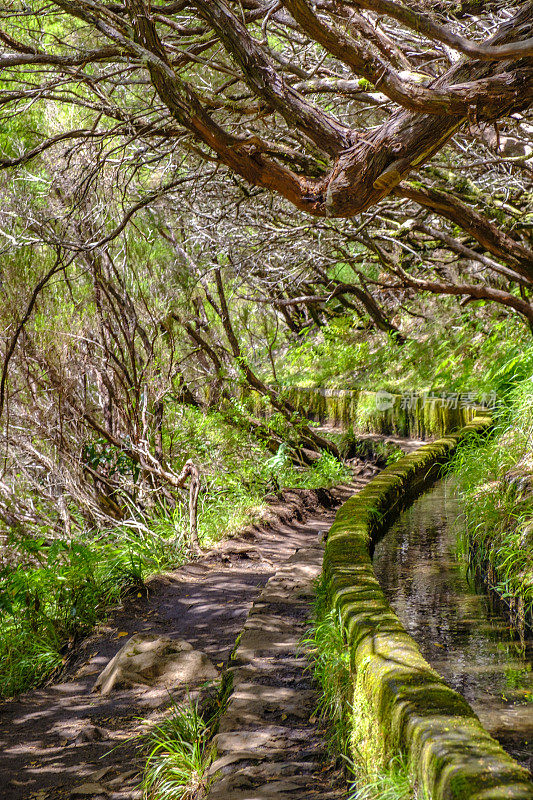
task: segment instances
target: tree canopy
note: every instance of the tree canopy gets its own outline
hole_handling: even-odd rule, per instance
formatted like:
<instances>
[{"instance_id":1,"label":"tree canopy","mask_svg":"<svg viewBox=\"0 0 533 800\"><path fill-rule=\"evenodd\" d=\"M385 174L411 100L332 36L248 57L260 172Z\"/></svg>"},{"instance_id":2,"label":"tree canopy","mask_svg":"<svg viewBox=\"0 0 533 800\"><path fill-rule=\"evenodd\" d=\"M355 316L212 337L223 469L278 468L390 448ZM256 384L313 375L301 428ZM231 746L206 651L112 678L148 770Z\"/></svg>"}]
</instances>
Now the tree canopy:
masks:
<instances>
[{"instance_id":1,"label":"tree canopy","mask_svg":"<svg viewBox=\"0 0 533 800\"><path fill-rule=\"evenodd\" d=\"M162 168L179 152L187 151L226 167L253 185L277 191L298 208L318 216L352 217L394 190L402 195L401 179L432 157L461 128L491 123L527 108L532 98L533 13L530 4L494 3L487 12L472 16L479 4L427 3L417 7L387 0L298 0L227 2L223 0L182 0L158 3L147 0L129 0L125 4L77 0L24 4L10 2L0 15L2 51L3 88L0 101L8 118L55 105L62 122L52 136L33 130L25 150L1 161L3 167L19 165L60 142L86 140L100 147L99 168L112 158ZM431 209L433 200L419 193L415 199Z\"/></svg>"},{"instance_id":2,"label":"tree canopy","mask_svg":"<svg viewBox=\"0 0 533 800\"><path fill-rule=\"evenodd\" d=\"M8 1L0 8L0 234L2 273L0 412L4 420L5 480L0 482L0 516L36 527L46 518L30 497L37 490L48 509L58 496L73 498L90 520L113 519L125 513L123 504L149 504L153 496L170 501L185 458L176 460L174 444L181 435L175 407L220 408L226 424L246 429L274 454L287 443L297 463L312 461L318 449L335 454L338 449L299 417L282 392L291 358L309 362L313 335L335 363L358 363L349 374L375 376L382 349L390 362L409 363L412 340L439 315L426 295L444 296L442 326L472 317L472 330L532 330L531 104L533 67L533 9L531 3L475 0L402 3L391 0L181 0L174 2ZM277 413L276 425L267 424L235 398L253 390ZM477 303L490 304L491 313L476 315Z\"/></svg>"}]
</instances>

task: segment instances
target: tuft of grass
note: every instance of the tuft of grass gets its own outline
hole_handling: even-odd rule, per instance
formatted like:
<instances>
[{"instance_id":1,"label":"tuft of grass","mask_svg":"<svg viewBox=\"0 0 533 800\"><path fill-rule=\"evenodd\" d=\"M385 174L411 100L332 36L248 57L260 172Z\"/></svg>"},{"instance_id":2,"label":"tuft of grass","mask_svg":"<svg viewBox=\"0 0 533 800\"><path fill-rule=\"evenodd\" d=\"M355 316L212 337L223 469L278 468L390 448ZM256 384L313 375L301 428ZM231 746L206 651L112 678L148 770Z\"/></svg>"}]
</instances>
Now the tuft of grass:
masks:
<instances>
[{"instance_id":1,"label":"tuft of grass","mask_svg":"<svg viewBox=\"0 0 533 800\"><path fill-rule=\"evenodd\" d=\"M338 613L328 608L326 590L322 579L317 585L315 599L314 619L312 627L303 639L302 643L308 654L314 678L321 687L321 698L316 714L327 723L329 749L333 756L340 756L347 761L350 755L350 740L352 724L353 681L350 670L350 660L349 651L343 633Z\"/></svg>"},{"instance_id":2,"label":"tuft of grass","mask_svg":"<svg viewBox=\"0 0 533 800\"><path fill-rule=\"evenodd\" d=\"M382 465L393 463L403 457L404 453L402 449L393 442L374 439L367 437L362 437L354 431L353 425L350 425L343 434L339 437L338 446L341 453L344 458L351 458L358 457L367 460L373 460Z\"/></svg>"},{"instance_id":3,"label":"tuft of grass","mask_svg":"<svg viewBox=\"0 0 533 800\"><path fill-rule=\"evenodd\" d=\"M409 800L415 796L421 800L420 794L415 792L413 784L406 761L400 755L389 761L387 767L378 772L366 774L365 780L359 784L355 780L347 800Z\"/></svg>"},{"instance_id":4,"label":"tuft of grass","mask_svg":"<svg viewBox=\"0 0 533 800\"><path fill-rule=\"evenodd\" d=\"M295 480L292 486L312 489L322 487L330 487L339 483L351 480L353 476L349 468L331 454L323 451L318 459L299 479ZM290 483L287 488L292 488Z\"/></svg>"},{"instance_id":5,"label":"tuft of grass","mask_svg":"<svg viewBox=\"0 0 533 800\"><path fill-rule=\"evenodd\" d=\"M197 797L201 791L206 789L208 784L206 773L213 756L213 748L211 742L211 720L206 721L199 710L198 700L190 700L184 705L173 704L167 718L149 732L147 744L148 753L142 783L143 797L147 800L192 800Z\"/></svg>"}]
</instances>

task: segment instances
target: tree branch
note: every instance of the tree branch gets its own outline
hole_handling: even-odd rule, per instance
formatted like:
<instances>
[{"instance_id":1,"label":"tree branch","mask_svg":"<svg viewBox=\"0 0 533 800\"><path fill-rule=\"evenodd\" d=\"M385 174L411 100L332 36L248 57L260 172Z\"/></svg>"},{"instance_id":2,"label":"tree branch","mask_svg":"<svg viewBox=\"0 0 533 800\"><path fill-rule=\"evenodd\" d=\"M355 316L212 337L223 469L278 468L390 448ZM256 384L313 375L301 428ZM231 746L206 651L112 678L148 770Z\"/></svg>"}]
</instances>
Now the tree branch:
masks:
<instances>
[{"instance_id":1,"label":"tree branch","mask_svg":"<svg viewBox=\"0 0 533 800\"><path fill-rule=\"evenodd\" d=\"M533 253L518 243L504 231L472 208L459 200L449 193L417 183L402 183L393 193L398 196L407 198L435 212L458 225L472 236L485 248L494 255L500 258L522 276L526 278L529 283L533 282Z\"/></svg>"},{"instance_id":2,"label":"tree branch","mask_svg":"<svg viewBox=\"0 0 533 800\"><path fill-rule=\"evenodd\" d=\"M392 17L416 32L425 34L430 38L449 45L454 49L470 57L480 60L493 61L497 60L516 59L533 56L533 38L502 45L486 45L471 41L434 22L420 11L415 11L392 0L343 0L348 5L363 8ZM523 8L526 13L529 4L525 4Z\"/></svg>"}]
</instances>

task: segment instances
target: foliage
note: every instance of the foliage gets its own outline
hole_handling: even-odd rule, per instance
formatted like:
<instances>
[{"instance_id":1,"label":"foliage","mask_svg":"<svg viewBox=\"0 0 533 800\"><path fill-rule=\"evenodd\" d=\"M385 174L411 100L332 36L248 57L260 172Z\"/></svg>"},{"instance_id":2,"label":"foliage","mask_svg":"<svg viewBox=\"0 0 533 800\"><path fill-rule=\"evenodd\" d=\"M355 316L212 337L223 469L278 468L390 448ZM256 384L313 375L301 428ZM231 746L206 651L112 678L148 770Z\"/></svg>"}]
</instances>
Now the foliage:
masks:
<instances>
[{"instance_id":1,"label":"foliage","mask_svg":"<svg viewBox=\"0 0 533 800\"><path fill-rule=\"evenodd\" d=\"M50 531L45 528L36 536L20 529L12 531L4 549L9 556L0 574L0 680L4 696L16 694L38 683L60 665L74 641L105 616L108 608L116 603L124 591L139 589L148 575L176 567L189 556L187 502L183 497L172 508L162 503L149 511L114 528L101 529L97 534L80 519L80 532L70 540L49 537ZM202 482L198 512L198 530L201 544L206 547L259 519L265 508L263 497L274 488L300 486L310 488L330 485L349 479L350 471L329 453L322 453L310 468L295 468L285 445L281 444L277 455L271 456L260 443L244 431L227 423L218 412L204 413L193 408L181 407L169 418L167 434L178 450L187 446L188 454L201 466ZM98 441L84 458L105 459L129 473L131 464L122 454Z\"/></svg>"},{"instance_id":2,"label":"foliage","mask_svg":"<svg viewBox=\"0 0 533 800\"><path fill-rule=\"evenodd\" d=\"M231 535L251 522L258 521L266 507L263 498L265 494L283 488L308 488L329 487L351 479L351 472L344 464L329 453L322 452L319 457L311 466L304 468L297 468L286 454L286 450L282 444L277 454L256 465L255 474L243 462L243 471L232 474L227 485L220 485L220 476L214 477L206 486L205 492L200 495L198 526L201 543L207 546L219 540L222 536Z\"/></svg>"},{"instance_id":3,"label":"foliage","mask_svg":"<svg viewBox=\"0 0 533 800\"><path fill-rule=\"evenodd\" d=\"M13 535L11 544L18 549L18 563L14 566L7 566L0 573L0 682L3 696L12 696L38 683L63 662L71 646L98 621L104 618L109 607L117 602L124 591L140 591L147 575L178 564L186 557L187 551L183 544L162 537L148 530L121 529L116 531L102 531L99 537L91 540L53 541Z\"/></svg>"},{"instance_id":4,"label":"foliage","mask_svg":"<svg viewBox=\"0 0 533 800\"><path fill-rule=\"evenodd\" d=\"M489 441L477 442L473 441L460 448L452 464L464 504L465 540L464 547L472 563L507 602L516 607L519 600L523 605L521 616L531 619L533 608L533 551L531 536L533 525L533 464L531 460L531 443L533 432L533 396L531 376L509 392L497 418L493 437ZM508 376L509 371L504 369L501 374Z\"/></svg>"},{"instance_id":5,"label":"foliage","mask_svg":"<svg viewBox=\"0 0 533 800\"><path fill-rule=\"evenodd\" d=\"M530 332L516 320L507 316L487 315L482 312L467 314L446 301L441 301L437 321L426 320L421 335L406 318L403 327L409 338L401 347L390 337L380 333L371 338L359 330L354 319L352 327L345 327L343 337L335 336L332 322L319 331L310 332L303 341L293 343L283 364L283 371L278 370L279 379L289 384L390 391L394 393L431 391L472 392L479 397L493 391L502 397L518 381L532 372L533 354Z\"/></svg>"},{"instance_id":6,"label":"foliage","mask_svg":"<svg viewBox=\"0 0 533 800\"><path fill-rule=\"evenodd\" d=\"M339 450L343 457L347 459L358 457L365 460L374 460L378 463L385 465L393 463L401 458L404 454L402 448L390 441L363 437L355 433L353 425L349 425L345 431L339 436Z\"/></svg>"},{"instance_id":7,"label":"foliage","mask_svg":"<svg viewBox=\"0 0 533 800\"><path fill-rule=\"evenodd\" d=\"M422 800L419 792L415 792L408 768L404 760L399 756L390 760L386 768L379 771L374 769L372 776L368 775L362 782L360 787L354 782L357 787L350 794L348 800L407 800L414 797L418 800Z\"/></svg>"},{"instance_id":8,"label":"foliage","mask_svg":"<svg viewBox=\"0 0 533 800\"><path fill-rule=\"evenodd\" d=\"M147 738L146 747L148 751L142 784L143 796L148 800L194 800L201 790L205 791L207 784L205 774L212 758L213 747L210 743L211 721L205 720L199 709L198 700L189 700L186 704L180 705L173 703L169 714L164 721L152 728Z\"/></svg>"}]
</instances>

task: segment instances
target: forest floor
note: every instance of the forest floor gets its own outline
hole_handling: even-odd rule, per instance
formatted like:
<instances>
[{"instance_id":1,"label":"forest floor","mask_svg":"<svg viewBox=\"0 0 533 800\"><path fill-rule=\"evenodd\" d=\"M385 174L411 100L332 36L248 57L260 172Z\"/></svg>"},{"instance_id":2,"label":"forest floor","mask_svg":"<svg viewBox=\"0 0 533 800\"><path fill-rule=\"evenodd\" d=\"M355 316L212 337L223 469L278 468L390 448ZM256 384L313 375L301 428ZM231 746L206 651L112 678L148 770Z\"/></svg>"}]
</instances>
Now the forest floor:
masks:
<instances>
[{"instance_id":1,"label":"forest floor","mask_svg":"<svg viewBox=\"0 0 533 800\"><path fill-rule=\"evenodd\" d=\"M3 800L63 800L68 797L85 797L127 800L142 796L138 788L143 760L138 737L147 730L145 720L160 720L169 703L169 693L163 688L141 686L116 690L107 696L92 692L96 678L131 635L146 632L187 640L196 649L204 651L221 672L226 665L254 601L279 568L298 550L316 546L320 533L327 531L333 520L335 507L365 484L377 471L373 465L362 465L355 472L353 484L317 494L314 509L309 490L303 494L307 509L296 491L284 493L283 502L270 508L278 521L266 529L255 529L229 540L173 572L154 577L147 583L146 592L124 598L122 606L77 647L59 682L33 690L0 705L0 795ZM179 701L185 698L186 690L173 692L173 698ZM403 440L406 451L421 443ZM331 780L326 768L324 780ZM308 620L312 613L308 604Z\"/></svg>"}]
</instances>

